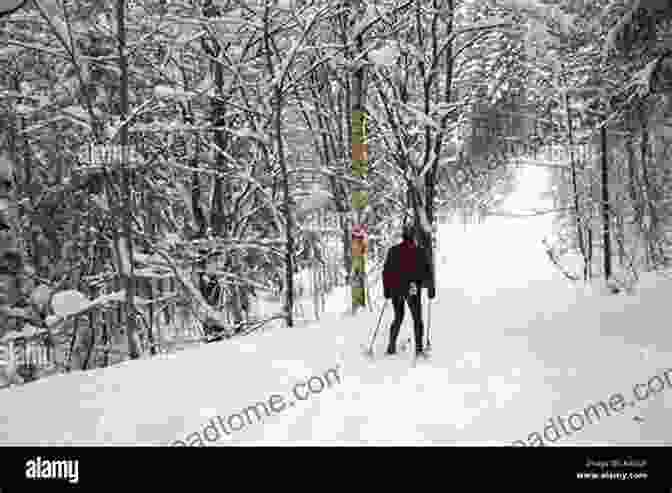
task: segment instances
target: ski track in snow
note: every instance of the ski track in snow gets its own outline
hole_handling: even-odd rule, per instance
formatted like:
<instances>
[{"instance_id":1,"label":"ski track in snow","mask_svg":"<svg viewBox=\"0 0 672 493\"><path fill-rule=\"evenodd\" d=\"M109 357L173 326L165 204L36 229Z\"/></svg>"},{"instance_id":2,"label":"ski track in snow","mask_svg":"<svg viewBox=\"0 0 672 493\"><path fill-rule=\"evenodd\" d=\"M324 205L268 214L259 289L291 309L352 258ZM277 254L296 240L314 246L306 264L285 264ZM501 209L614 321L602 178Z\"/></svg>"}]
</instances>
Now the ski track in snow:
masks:
<instances>
[{"instance_id":1,"label":"ski track in snow","mask_svg":"<svg viewBox=\"0 0 672 493\"><path fill-rule=\"evenodd\" d=\"M272 444L508 445L544 428L549 418L582 411L587 404L604 400L617 391L629 398L633 386L672 366L672 338L667 327L667 298L672 282L646 275L636 295L607 297L592 289L571 287L549 264L540 241L550 230L548 217L529 219L494 218L481 225L440 227L437 299L432 303L432 359L411 369L410 353L383 357L393 310L387 307L376 344L374 361L363 358L362 347L377 320L382 299L374 311L364 310L354 317L342 314L348 294L342 289L330 297L330 314L310 326L274 329L237 339L186 350L178 354L125 363L117 367L60 375L1 392L0 445L32 444L51 445L166 445L202 428L215 415L227 416L276 393L287 395L295 383L338 366L342 382L293 407L213 443L219 446ZM609 416L557 441L556 445L631 445L672 444L669 414L672 407L672 387L618 415ZM509 204L515 209L537 197L514 195ZM399 340L410 334L411 320L407 312Z\"/></svg>"}]
</instances>

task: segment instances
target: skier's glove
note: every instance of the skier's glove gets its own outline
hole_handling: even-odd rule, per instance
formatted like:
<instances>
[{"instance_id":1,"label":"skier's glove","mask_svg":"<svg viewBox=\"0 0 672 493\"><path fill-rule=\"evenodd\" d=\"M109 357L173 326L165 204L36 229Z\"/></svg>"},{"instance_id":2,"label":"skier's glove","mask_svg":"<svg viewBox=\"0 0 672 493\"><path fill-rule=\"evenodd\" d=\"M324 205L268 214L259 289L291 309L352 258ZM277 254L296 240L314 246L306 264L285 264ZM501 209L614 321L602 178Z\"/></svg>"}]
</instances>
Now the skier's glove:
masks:
<instances>
[{"instance_id":1,"label":"skier's glove","mask_svg":"<svg viewBox=\"0 0 672 493\"><path fill-rule=\"evenodd\" d=\"M416 283L411 282L409 286L409 296L416 296L418 293L418 288L416 284Z\"/></svg>"},{"instance_id":2,"label":"skier's glove","mask_svg":"<svg viewBox=\"0 0 672 493\"><path fill-rule=\"evenodd\" d=\"M436 295L436 292L434 287L433 286L428 289L428 295L430 299L434 299Z\"/></svg>"},{"instance_id":3,"label":"skier's glove","mask_svg":"<svg viewBox=\"0 0 672 493\"><path fill-rule=\"evenodd\" d=\"M391 293L389 289L384 289L384 298L386 299L390 299L391 297Z\"/></svg>"}]
</instances>

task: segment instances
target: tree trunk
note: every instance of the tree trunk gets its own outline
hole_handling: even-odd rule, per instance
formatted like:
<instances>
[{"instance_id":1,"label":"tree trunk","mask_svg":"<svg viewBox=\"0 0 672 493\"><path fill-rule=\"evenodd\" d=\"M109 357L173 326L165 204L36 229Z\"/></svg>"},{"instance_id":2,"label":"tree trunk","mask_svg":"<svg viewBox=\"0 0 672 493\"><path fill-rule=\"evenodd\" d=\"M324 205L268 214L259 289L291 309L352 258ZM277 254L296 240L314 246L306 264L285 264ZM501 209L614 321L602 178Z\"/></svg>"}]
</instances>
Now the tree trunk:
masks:
<instances>
[{"instance_id":1,"label":"tree trunk","mask_svg":"<svg viewBox=\"0 0 672 493\"><path fill-rule=\"evenodd\" d=\"M649 175L648 158L649 134L647 126L642 129L641 151L642 193L643 204L642 205L643 215L642 219L645 223L644 231L649 267L652 267L658 261L658 254L656 246L659 222L656 207L655 192Z\"/></svg>"},{"instance_id":2,"label":"tree trunk","mask_svg":"<svg viewBox=\"0 0 672 493\"><path fill-rule=\"evenodd\" d=\"M286 318L288 327L294 327L294 321L293 315L294 307L294 261L293 214L289 183L289 176L288 167L285 159L283 141L281 132L282 110L283 101L280 87L276 85L274 90L275 96L275 120L274 124L275 130L278 158L282 174L282 186L283 192L284 210L286 222L286 251L285 255L286 273Z\"/></svg>"},{"instance_id":3,"label":"tree trunk","mask_svg":"<svg viewBox=\"0 0 672 493\"><path fill-rule=\"evenodd\" d=\"M232 200L229 183L225 183L224 179L220 177L215 177L214 189L212 199L210 224L215 235L220 236L225 235L227 217L224 205L226 201ZM221 63L213 63L214 79L216 91L216 96L211 99L212 111L212 126L221 127L225 125L225 111L223 85L224 84L223 71ZM226 140L224 130L215 130L215 142L218 148L223 151L226 150ZM224 167L224 157L221 153L217 153L217 169L221 171ZM220 48L217 49L209 54L216 58Z\"/></svg>"},{"instance_id":4,"label":"tree trunk","mask_svg":"<svg viewBox=\"0 0 672 493\"><path fill-rule=\"evenodd\" d=\"M133 250L132 227L133 219L131 170L129 161L128 144L128 124L122 124L120 138L122 149L123 183L125 199L125 215L123 223L125 243L127 251L128 264L122 274L125 280L126 296L126 323L129 357L134 360L140 357L141 350L136 325L134 300L135 284L133 269ZM124 122L129 114L129 103L128 99L129 91L128 70L126 54L125 0L118 0L117 9L119 52L119 60L121 72L121 88L120 92L121 102L121 118Z\"/></svg>"},{"instance_id":5,"label":"tree trunk","mask_svg":"<svg viewBox=\"0 0 672 493\"><path fill-rule=\"evenodd\" d=\"M282 87L283 81L275 79L273 87L273 96L272 103L274 138L277 159L281 172L285 224L285 270L285 286L286 291L285 306L285 313L287 327L294 327L294 236L294 227L293 206L290 193L289 174L288 166L285 158L284 143L282 133L282 113L284 101ZM271 18L270 13L271 3L266 3L263 18L263 29L264 53L269 73L276 74L276 69L273 60L273 53L271 49Z\"/></svg>"},{"instance_id":6,"label":"tree trunk","mask_svg":"<svg viewBox=\"0 0 672 493\"><path fill-rule=\"evenodd\" d=\"M345 274L344 282L348 285L350 284L352 268L351 236L350 227L350 222L346 214L339 214L339 221L342 234L341 235L341 240L343 252L343 267Z\"/></svg>"},{"instance_id":7,"label":"tree trunk","mask_svg":"<svg viewBox=\"0 0 672 493\"><path fill-rule=\"evenodd\" d=\"M356 312L359 308L367 305L367 286L368 228L365 217L365 212L368 206L368 190L360 185L355 185L352 195L352 205L354 222L352 231L351 256L352 276L351 274L352 312ZM365 181L368 174L368 149L366 98L365 70L363 66L354 73L351 94L352 175ZM357 53L361 53L363 49L363 38L361 34L356 37L356 47ZM351 0L350 5L354 12L362 6L358 0Z\"/></svg>"},{"instance_id":8,"label":"tree trunk","mask_svg":"<svg viewBox=\"0 0 672 493\"><path fill-rule=\"evenodd\" d=\"M567 133L569 149L571 178L574 210L577 238L580 252L583 258L584 266L583 272L584 282L589 279L588 257L585 244L583 232L584 228L584 219L581 213L579 192L577 182L576 163L574 151L574 142L572 118L569 95L567 91L565 93L565 101L567 129Z\"/></svg>"},{"instance_id":9,"label":"tree trunk","mask_svg":"<svg viewBox=\"0 0 672 493\"><path fill-rule=\"evenodd\" d=\"M635 211L639 208L638 180L636 174L636 165L635 163L633 145L631 139L627 139L625 143L626 148L628 176L629 180L628 188L630 200Z\"/></svg>"},{"instance_id":10,"label":"tree trunk","mask_svg":"<svg viewBox=\"0 0 672 493\"><path fill-rule=\"evenodd\" d=\"M441 126L442 132L436 137L434 152L434 160L431 170L427 173L425 182L426 204L427 217L432 225L436 219L435 208L435 200L436 192L435 188L441 149L444 133L447 129L448 120L451 117L447 114L442 117ZM453 43L450 43L446 49L445 60L444 103L449 104L452 97L453 69ZM449 15L450 17L446 30L445 39L453 35L454 23L454 0L448 0ZM426 104L425 112L429 114L429 106ZM435 2L435 8L439 7Z\"/></svg>"},{"instance_id":11,"label":"tree trunk","mask_svg":"<svg viewBox=\"0 0 672 493\"><path fill-rule=\"evenodd\" d=\"M602 203L603 242L603 248L604 276L607 281L611 278L612 274L611 244L610 231L609 189L608 186L608 166L607 143L607 129L605 120L601 128L601 183L602 195L601 199Z\"/></svg>"},{"instance_id":12,"label":"tree trunk","mask_svg":"<svg viewBox=\"0 0 672 493\"><path fill-rule=\"evenodd\" d=\"M436 278L435 252L437 239L434 230L436 226L436 214L435 210L436 192L436 181L444 133L448 127L449 116L447 114L442 117L441 125L442 133L436 136L434 151L434 161L430 170L425 177L425 204L427 219L432 230L425 246L430 260L432 274L432 283L435 284ZM449 104L452 97L453 69L453 43L451 42L446 49L445 60L444 103ZM448 0L449 15L450 17L446 29L445 40L453 35L454 25L454 0ZM429 115L429 91L427 91L426 98L425 112ZM437 33L433 33L433 43L437 43ZM436 1L433 6L438 9L439 5ZM427 145L431 144L427 139Z\"/></svg>"}]
</instances>

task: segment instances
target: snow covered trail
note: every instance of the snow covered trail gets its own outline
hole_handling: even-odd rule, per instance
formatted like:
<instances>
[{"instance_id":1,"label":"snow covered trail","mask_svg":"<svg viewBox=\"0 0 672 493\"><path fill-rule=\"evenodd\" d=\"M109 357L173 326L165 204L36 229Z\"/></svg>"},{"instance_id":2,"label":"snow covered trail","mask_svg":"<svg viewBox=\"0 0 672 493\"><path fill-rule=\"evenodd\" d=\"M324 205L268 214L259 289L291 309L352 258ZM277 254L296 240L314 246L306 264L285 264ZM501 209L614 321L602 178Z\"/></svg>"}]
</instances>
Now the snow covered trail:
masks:
<instances>
[{"instance_id":1,"label":"snow covered trail","mask_svg":"<svg viewBox=\"0 0 672 493\"><path fill-rule=\"evenodd\" d=\"M432 360L411 370L409 356L382 357L392 315L388 306L377 348L378 358L372 363L362 358L358 346L364 341L366 332L376 321L377 314L362 313L353 324L343 324L336 342L343 357L343 385L335 392L325 392L293 419L266 426L258 443L320 443L508 445L517 440L526 441L531 432L543 433L549 418L584 412L587 405L604 400L619 391L629 400L633 384L644 383L664 369L672 367L672 338L660 330L665 326L661 311L666 309L660 283L636 297L605 297L569 286L545 261L545 251L533 242L521 253L529 266L503 265L496 252L487 257L488 248L471 237L467 243L474 257L491 258L480 265L459 269L460 259L441 265L441 287L433 306ZM584 444L672 444L669 415L672 404L672 383L667 390L618 414L613 413L556 441L557 445ZM503 219L492 225L505 226L510 234L498 241L498 252L512 248L530 227L530 221ZM464 237L453 231L453 248L457 250ZM410 334L410 319L401 331ZM643 321L651 319L651 326L643 330ZM644 421L634 421L633 416L644 416ZM477 238L483 232L474 227Z\"/></svg>"},{"instance_id":2,"label":"snow covered trail","mask_svg":"<svg viewBox=\"0 0 672 493\"><path fill-rule=\"evenodd\" d=\"M446 225L440 229L437 297L432 306L432 360L411 369L409 354L382 358L392 314L388 305L377 342L375 362L363 358L362 347L379 314L366 310L354 317L339 315L347 292L338 293L331 301L333 314L310 326L278 329L187 350L175 355L125 363L116 367L56 376L0 392L0 445L166 445L177 442L218 446L237 445L313 444L508 445L517 440L528 442L531 433L542 433L552 417L567 417L620 391L629 403L635 383L664 384L657 394L556 440L555 445L595 444L616 445L672 444L672 338L668 325L671 282L647 275L634 296L602 296L598 290L572 287L550 266L540 241L550 226L544 216L533 219L491 218L483 224L466 227ZM272 399L275 393L290 404L278 412L242 426L242 410ZM400 339L411 332L408 313ZM215 429L220 421L239 431ZM668 368L669 386L660 376ZM300 399L292 391L301 388Z\"/></svg>"},{"instance_id":3,"label":"snow covered trail","mask_svg":"<svg viewBox=\"0 0 672 493\"><path fill-rule=\"evenodd\" d=\"M453 444L510 444L517 439L526 442L533 431L542 434L550 419L585 413L586 406L608 400L616 392L623 394L628 403L632 401L632 386L646 382L672 366L672 338L665 328L666 312L665 293L672 285L653 276L647 276L636 297L606 297L589 289L572 287L549 263L540 241L550 230L550 219L542 217L531 219L490 219L483 225L442 227L440 240L439 291L433 306L433 361L410 370L408 357L380 358L372 363L362 359L358 350L369 328L375 324L377 314L363 313L354 324L343 324L336 342L343 357L344 385L336 392L323 394L294 419L263 428L268 439L288 443ZM583 444L672 444L672 428L667 425L672 407L672 382L661 393L588 423L576 424L580 431L570 430L554 442L560 445ZM382 355L392 314L388 306L376 353ZM511 209L535 201L536 197L516 195L508 202ZM537 207L549 206L536 199ZM410 319L404 329L410 335Z\"/></svg>"}]
</instances>

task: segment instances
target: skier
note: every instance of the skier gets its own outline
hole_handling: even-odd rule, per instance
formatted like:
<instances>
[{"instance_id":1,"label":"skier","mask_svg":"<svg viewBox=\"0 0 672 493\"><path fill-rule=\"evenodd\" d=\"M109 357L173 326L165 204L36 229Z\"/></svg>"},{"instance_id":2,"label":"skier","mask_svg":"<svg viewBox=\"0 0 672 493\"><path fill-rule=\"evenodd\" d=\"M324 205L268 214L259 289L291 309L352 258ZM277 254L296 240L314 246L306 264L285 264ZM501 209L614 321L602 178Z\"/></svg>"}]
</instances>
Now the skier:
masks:
<instances>
[{"instance_id":1,"label":"skier","mask_svg":"<svg viewBox=\"0 0 672 493\"><path fill-rule=\"evenodd\" d=\"M383 271L384 298L392 300L394 312L394 319L390 328L390 337L387 354L396 354L396 343L404 317L405 309L404 304L408 304L414 323L414 331L416 356L426 356L423 349L423 330L421 292L423 285L428 288L429 299L434 299L435 293L429 259L426 253L414 243L414 228L410 225L405 225L402 232L402 242L390 248L387 255Z\"/></svg>"}]
</instances>

